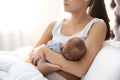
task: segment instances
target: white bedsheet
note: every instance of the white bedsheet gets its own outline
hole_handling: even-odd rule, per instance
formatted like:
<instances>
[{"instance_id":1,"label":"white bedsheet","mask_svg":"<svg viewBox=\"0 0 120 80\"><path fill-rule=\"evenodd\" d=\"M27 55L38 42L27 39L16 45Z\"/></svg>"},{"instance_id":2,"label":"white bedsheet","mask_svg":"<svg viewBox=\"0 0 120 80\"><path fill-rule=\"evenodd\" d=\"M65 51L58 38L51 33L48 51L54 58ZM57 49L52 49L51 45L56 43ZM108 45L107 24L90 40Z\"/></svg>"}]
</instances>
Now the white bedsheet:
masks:
<instances>
[{"instance_id":1,"label":"white bedsheet","mask_svg":"<svg viewBox=\"0 0 120 80\"><path fill-rule=\"evenodd\" d=\"M0 80L47 80L33 65L29 63L25 63L24 60L27 54L32 48L33 47L23 47L25 48L20 48L13 51L12 52L8 51L0 51Z\"/></svg>"}]
</instances>

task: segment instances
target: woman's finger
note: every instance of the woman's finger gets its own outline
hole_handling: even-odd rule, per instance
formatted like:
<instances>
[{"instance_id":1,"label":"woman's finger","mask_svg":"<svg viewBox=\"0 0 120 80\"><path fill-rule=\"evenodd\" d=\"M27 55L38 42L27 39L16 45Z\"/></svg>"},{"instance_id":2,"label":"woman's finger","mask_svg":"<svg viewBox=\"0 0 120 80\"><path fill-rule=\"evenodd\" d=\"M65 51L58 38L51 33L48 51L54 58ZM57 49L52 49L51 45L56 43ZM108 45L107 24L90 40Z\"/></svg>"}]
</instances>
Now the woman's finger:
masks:
<instances>
[{"instance_id":1,"label":"woman's finger","mask_svg":"<svg viewBox=\"0 0 120 80\"><path fill-rule=\"evenodd\" d=\"M38 55L34 55L33 58L33 64L36 65L38 60L40 59L40 56Z\"/></svg>"},{"instance_id":2,"label":"woman's finger","mask_svg":"<svg viewBox=\"0 0 120 80\"><path fill-rule=\"evenodd\" d=\"M34 57L32 55L30 59L31 63L33 63L34 59Z\"/></svg>"},{"instance_id":3,"label":"woman's finger","mask_svg":"<svg viewBox=\"0 0 120 80\"><path fill-rule=\"evenodd\" d=\"M33 60L33 64L35 65L37 60L40 58L34 57Z\"/></svg>"},{"instance_id":4,"label":"woman's finger","mask_svg":"<svg viewBox=\"0 0 120 80\"><path fill-rule=\"evenodd\" d=\"M31 62L32 64L33 58L34 52L33 54L34 50L34 49L29 53L28 57L29 55L29 62Z\"/></svg>"},{"instance_id":5,"label":"woman's finger","mask_svg":"<svg viewBox=\"0 0 120 80\"><path fill-rule=\"evenodd\" d=\"M49 63L44 61L43 63L39 63L37 67L41 73L45 75L50 73L53 72L60 70L62 68L60 66Z\"/></svg>"},{"instance_id":6,"label":"woman's finger","mask_svg":"<svg viewBox=\"0 0 120 80\"><path fill-rule=\"evenodd\" d=\"M44 63L45 61L45 55L42 53L41 52L40 59L40 64Z\"/></svg>"}]
</instances>

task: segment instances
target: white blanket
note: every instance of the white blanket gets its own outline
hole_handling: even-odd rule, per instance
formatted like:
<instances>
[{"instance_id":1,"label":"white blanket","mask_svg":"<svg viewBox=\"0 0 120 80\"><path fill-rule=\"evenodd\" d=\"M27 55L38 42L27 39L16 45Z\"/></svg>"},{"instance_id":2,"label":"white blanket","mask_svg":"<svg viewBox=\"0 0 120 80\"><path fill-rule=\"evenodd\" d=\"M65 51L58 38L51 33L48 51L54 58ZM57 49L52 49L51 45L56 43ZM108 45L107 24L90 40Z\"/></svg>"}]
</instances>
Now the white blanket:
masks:
<instances>
[{"instance_id":1,"label":"white blanket","mask_svg":"<svg viewBox=\"0 0 120 80\"><path fill-rule=\"evenodd\" d=\"M0 80L49 80L45 78L33 65L29 63L25 63L24 60L27 54L32 48L33 47L23 47L25 48L20 48L16 50L11 52L9 51L0 51Z\"/></svg>"}]
</instances>

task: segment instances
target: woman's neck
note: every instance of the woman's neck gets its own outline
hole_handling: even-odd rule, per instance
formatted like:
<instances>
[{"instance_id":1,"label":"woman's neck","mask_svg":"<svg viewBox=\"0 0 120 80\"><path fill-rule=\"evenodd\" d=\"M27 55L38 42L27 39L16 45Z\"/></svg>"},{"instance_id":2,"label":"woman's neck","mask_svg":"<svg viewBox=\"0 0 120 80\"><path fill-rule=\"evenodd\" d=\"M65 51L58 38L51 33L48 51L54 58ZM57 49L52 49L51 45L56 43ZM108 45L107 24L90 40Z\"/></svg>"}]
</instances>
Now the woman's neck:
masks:
<instances>
[{"instance_id":1,"label":"woman's neck","mask_svg":"<svg viewBox=\"0 0 120 80\"><path fill-rule=\"evenodd\" d=\"M88 14L84 13L86 14L72 14L70 20L73 24L79 24L81 22L88 20L92 19L91 18Z\"/></svg>"}]
</instances>

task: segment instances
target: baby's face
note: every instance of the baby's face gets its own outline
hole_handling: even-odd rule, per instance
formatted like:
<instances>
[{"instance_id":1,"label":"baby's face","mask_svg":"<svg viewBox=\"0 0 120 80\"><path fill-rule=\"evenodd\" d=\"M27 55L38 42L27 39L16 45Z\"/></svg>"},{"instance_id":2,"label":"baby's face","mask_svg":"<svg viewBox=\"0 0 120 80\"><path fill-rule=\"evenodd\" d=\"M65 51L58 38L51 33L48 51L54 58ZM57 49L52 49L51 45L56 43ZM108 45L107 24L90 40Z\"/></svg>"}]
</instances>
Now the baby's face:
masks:
<instances>
[{"instance_id":1,"label":"baby's face","mask_svg":"<svg viewBox=\"0 0 120 80\"><path fill-rule=\"evenodd\" d=\"M62 44L61 48L64 49L62 48L67 49L71 46L69 42L67 40L66 42ZM68 48L68 46L69 46L69 47Z\"/></svg>"}]
</instances>

